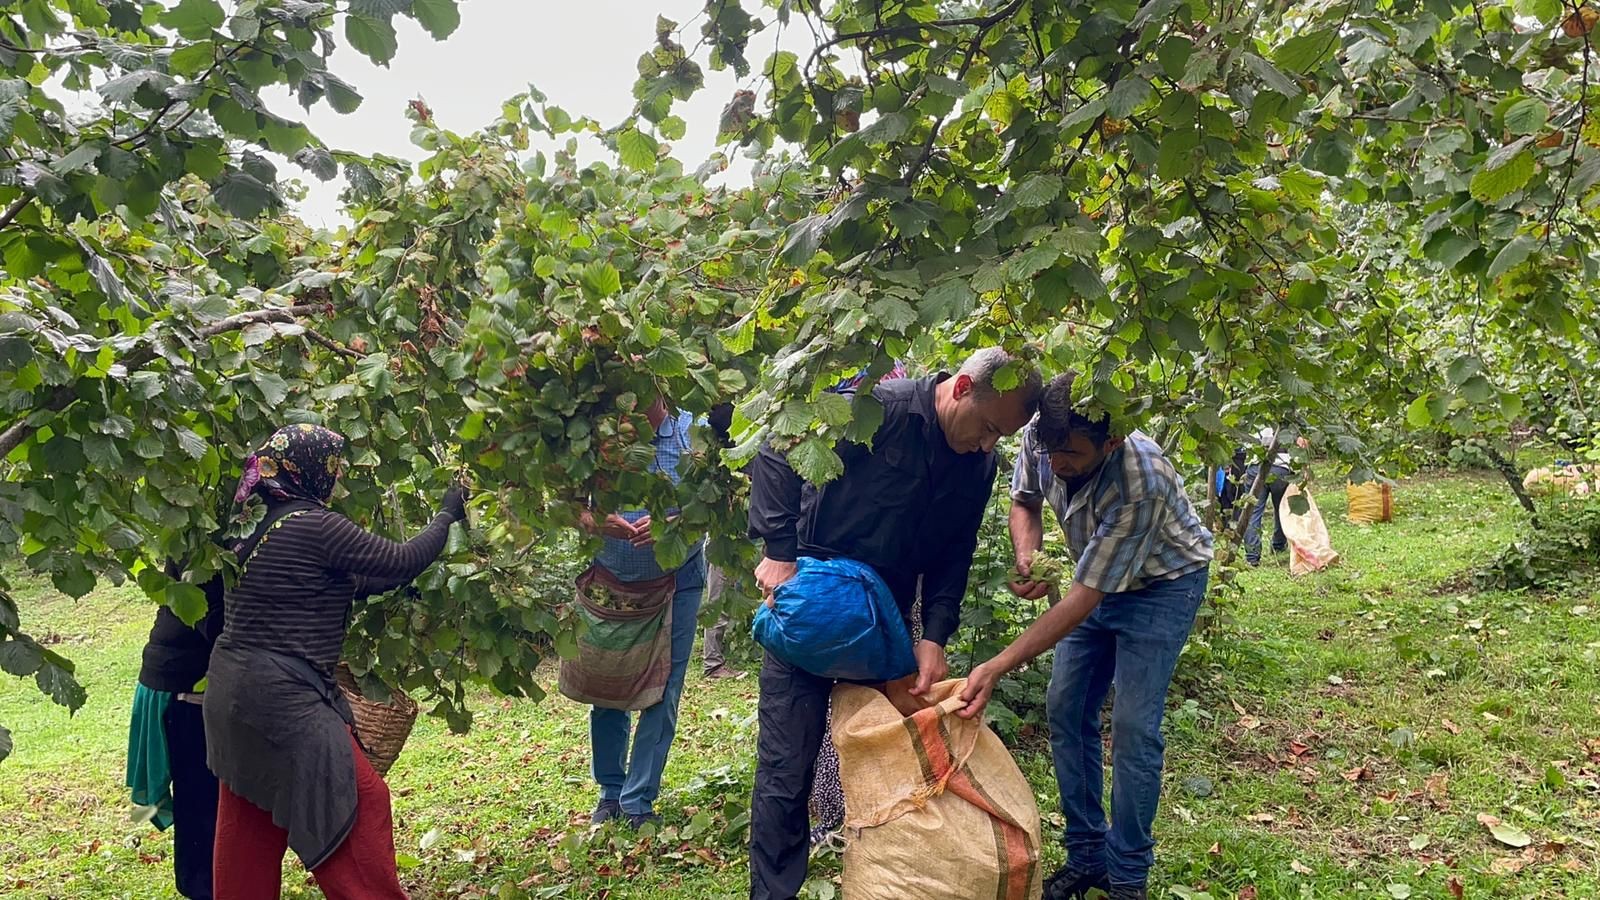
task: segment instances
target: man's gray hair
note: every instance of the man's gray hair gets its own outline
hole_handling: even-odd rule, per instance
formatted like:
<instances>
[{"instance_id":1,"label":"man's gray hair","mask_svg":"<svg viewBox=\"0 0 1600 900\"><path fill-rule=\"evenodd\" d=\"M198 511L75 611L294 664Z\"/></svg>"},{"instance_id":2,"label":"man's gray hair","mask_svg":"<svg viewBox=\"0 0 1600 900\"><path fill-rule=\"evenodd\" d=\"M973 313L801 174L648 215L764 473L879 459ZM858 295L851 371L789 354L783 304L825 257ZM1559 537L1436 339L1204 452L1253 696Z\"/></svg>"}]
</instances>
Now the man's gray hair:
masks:
<instances>
[{"instance_id":1,"label":"man's gray hair","mask_svg":"<svg viewBox=\"0 0 1600 900\"><path fill-rule=\"evenodd\" d=\"M1041 375L1036 366L1017 358L1000 347L988 347L976 351L966 360L958 371L958 375L965 375L970 378L979 396L987 398L1001 393L994 386L995 375L1004 367L1015 360L1019 367L1019 382L1013 391L1021 391L1026 407L1031 410L1035 408L1043 388Z\"/></svg>"}]
</instances>

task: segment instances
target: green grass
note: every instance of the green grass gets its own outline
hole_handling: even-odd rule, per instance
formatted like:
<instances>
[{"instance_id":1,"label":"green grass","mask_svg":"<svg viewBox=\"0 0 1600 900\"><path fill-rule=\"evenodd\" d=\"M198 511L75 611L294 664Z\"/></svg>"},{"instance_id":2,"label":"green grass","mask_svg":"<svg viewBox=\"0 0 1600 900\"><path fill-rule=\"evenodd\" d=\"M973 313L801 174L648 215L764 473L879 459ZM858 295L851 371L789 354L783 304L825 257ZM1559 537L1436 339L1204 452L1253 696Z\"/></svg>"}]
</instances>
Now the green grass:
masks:
<instances>
[{"instance_id":1,"label":"green grass","mask_svg":"<svg viewBox=\"0 0 1600 900\"><path fill-rule=\"evenodd\" d=\"M1344 562L1328 572L1291 580L1281 562L1245 574L1216 635L1193 646L1172 699L1155 896L1291 898L1451 897L1452 880L1470 897L1600 897L1600 599L1590 585L1546 594L1476 593L1462 576L1515 535L1518 514L1502 485L1489 479L1456 477L1407 481L1397 492L1397 522L1362 530L1343 523L1343 491L1324 487L1316 495ZM692 669L661 807L671 810L664 833L642 838L609 828L591 834L586 714L558 696L537 704L482 696L473 733L456 737L424 716L392 777L403 875L417 897L723 898L746 894L742 820L753 763L755 680L706 683ZM18 591L26 627L78 662L90 703L71 719L18 679L0 679L0 721L13 730L18 749L0 768L0 892L9 897L170 897L170 837L129 821L121 782L128 704L150 611L129 589L105 589L76 604L35 585ZM1053 867L1060 822L1048 757L1030 744L1017 757L1037 789ZM1478 816L1491 815L1529 836L1528 848L1499 844ZM838 860L827 858L809 891L826 897ZM286 893L315 895L304 874L291 866Z\"/></svg>"}]
</instances>

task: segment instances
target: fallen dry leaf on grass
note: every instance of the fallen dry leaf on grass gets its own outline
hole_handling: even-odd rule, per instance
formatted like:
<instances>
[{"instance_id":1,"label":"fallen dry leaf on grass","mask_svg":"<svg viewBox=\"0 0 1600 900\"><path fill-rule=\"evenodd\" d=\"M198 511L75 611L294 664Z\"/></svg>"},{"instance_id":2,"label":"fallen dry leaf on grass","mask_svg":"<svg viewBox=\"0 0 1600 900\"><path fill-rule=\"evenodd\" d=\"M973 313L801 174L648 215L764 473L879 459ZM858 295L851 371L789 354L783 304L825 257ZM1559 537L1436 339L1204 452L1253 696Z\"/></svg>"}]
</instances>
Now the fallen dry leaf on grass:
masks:
<instances>
[{"instance_id":1,"label":"fallen dry leaf on grass","mask_svg":"<svg viewBox=\"0 0 1600 900\"><path fill-rule=\"evenodd\" d=\"M1497 857L1491 862L1490 871L1499 875L1507 875L1519 873L1527 864L1524 860L1514 857Z\"/></svg>"}]
</instances>

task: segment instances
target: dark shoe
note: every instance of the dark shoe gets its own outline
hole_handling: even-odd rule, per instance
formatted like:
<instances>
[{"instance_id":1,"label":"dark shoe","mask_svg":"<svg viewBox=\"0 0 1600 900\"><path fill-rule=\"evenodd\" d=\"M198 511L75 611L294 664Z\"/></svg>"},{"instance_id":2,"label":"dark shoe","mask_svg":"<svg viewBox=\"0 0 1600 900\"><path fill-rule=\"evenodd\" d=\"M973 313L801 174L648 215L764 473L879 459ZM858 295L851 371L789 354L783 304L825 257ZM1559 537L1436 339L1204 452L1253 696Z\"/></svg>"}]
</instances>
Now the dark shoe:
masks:
<instances>
[{"instance_id":1,"label":"dark shoe","mask_svg":"<svg viewBox=\"0 0 1600 900\"><path fill-rule=\"evenodd\" d=\"M724 664L707 671L703 674L705 678L711 680L717 680L737 677L742 673Z\"/></svg>"},{"instance_id":2,"label":"dark shoe","mask_svg":"<svg viewBox=\"0 0 1600 900\"><path fill-rule=\"evenodd\" d=\"M663 821L661 816L652 812L653 813L625 813L629 828L636 831L641 829L646 824L651 824L655 826L659 829Z\"/></svg>"},{"instance_id":3,"label":"dark shoe","mask_svg":"<svg viewBox=\"0 0 1600 900\"><path fill-rule=\"evenodd\" d=\"M624 817L624 813L618 800L610 799L602 799L593 812L591 818L591 823L597 825L602 824L608 821Z\"/></svg>"},{"instance_id":4,"label":"dark shoe","mask_svg":"<svg viewBox=\"0 0 1600 900\"><path fill-rule=\"evenodd\" d=\"M1147 886L1142 884L1132 885L1112 885L1108 894L1109 900L1148 900Z\"/></svg>"},{"instance_id":5,"label":"dark shoe","mask_svg":"<svg viewBox=\"0 0 1600 900\"><path fill-rule=\"evenodd\" d=\"M1043 892L1043 900L1083 900L1091 889L1097 889L1103 892L1109 892L1110 888L1105 871L1091 873L1077 868L1068 862L1046 880Z\"/></svg>"}]
</instances>

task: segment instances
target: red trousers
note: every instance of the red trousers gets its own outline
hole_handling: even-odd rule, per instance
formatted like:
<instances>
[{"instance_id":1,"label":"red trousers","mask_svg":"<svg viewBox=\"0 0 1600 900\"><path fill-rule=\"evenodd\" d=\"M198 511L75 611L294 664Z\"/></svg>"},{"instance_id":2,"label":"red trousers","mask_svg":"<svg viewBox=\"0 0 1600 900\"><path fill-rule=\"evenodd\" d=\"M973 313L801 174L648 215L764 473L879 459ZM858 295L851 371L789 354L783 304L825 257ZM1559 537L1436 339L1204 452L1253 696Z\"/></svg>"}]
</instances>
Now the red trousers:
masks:
<instances>
[{"instance_id":1,"label":"red trousers","mask_svg":"<svg viewBox=\"0 0 1600 900\"><path fill-rule=\"evenodd\" d=\"M311 873L329 900L408 900L397 878L390 794L386 784L351 738L357 785L357 813L351 832L337 850ZM283 860L288 844L288 832L274 824L270 813L236 795L223 782L220 786L213 866L214 900L279 900Z\"/></svg>"}]
</instances>

